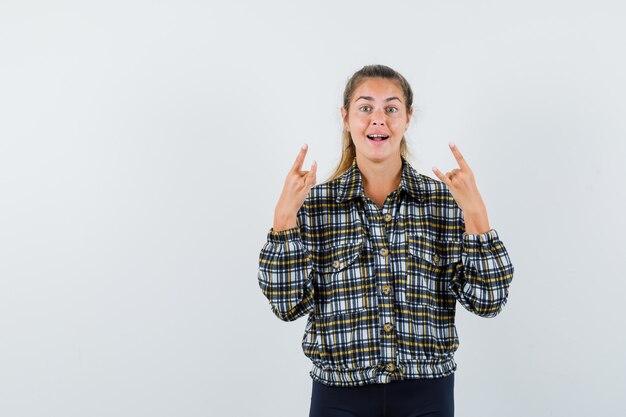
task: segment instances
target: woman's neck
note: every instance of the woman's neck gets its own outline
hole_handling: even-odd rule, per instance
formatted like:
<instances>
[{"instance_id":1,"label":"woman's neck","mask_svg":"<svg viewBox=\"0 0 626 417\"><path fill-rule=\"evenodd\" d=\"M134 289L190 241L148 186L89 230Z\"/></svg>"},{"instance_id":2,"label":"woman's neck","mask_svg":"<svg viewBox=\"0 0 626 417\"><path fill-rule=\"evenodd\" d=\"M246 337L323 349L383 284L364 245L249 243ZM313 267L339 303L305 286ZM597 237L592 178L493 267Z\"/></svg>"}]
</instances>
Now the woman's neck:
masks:
<instances>
[{"instance_id":1,"label":"woman's neck","mask_svg":"<svg viewBox=\"0 0 626 417\"><path fill-rule=\"evenodd\" d=\"M379 162L373 162L365 159L357 160L357 165L361 174L365 194L370 198L374 197L375 201L384 198L394 190L398 188L401 180L402 168L402 160L400 156L390 160Z\"/></svg>"}]
</instances>

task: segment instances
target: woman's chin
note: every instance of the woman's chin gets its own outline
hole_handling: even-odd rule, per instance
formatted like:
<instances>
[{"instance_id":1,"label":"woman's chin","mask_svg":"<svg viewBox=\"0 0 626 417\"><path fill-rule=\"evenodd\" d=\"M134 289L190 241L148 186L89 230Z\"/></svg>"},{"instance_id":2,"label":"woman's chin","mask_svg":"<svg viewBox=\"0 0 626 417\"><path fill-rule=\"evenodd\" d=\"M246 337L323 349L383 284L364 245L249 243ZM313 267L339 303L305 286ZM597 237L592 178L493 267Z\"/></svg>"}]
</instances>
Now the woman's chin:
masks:
<instances>
[{"instance_id":1,"label":"woman's chin","mask_svg":"<svg viewBox=\"0 0 626 417\"><path fill-rule=\"evenodd\" d=\"M380 163L395 159L400 157L399 149L397 152L381 151L369 152L361 153L361 157L373 163Z\"/></svg>"}]
</instances>

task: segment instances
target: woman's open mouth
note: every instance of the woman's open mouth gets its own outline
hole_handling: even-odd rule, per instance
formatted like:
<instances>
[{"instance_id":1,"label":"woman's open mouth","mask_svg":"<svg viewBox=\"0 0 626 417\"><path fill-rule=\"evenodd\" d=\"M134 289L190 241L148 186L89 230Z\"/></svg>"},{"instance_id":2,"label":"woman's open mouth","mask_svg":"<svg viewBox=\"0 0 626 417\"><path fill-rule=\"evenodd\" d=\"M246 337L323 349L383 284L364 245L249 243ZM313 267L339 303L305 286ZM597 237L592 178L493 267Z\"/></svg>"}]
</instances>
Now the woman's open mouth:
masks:
<instances>
[{"instance_id":1,"label":"woman's open mouth","mask_svg":"<svg viewBox=\"0 0 626 417\"><path fill-rule=\"evenodd\" d=\"M368 139L372 140L377 142L386 140L390 137L386 135L367 135Z\"/></svg>"}]
</instances>

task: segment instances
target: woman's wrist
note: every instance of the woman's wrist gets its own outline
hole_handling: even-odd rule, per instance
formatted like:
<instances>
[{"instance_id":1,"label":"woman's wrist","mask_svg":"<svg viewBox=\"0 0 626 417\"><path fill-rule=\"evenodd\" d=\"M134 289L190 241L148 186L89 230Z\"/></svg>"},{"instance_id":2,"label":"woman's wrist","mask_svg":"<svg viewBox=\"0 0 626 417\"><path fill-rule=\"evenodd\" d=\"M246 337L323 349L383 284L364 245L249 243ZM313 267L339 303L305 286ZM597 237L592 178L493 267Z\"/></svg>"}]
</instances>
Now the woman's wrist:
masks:
<instances>
[{"instance_id":1,"label":"woman's wrist","mask_svg":"<svg viewBox=\"0 0 626 417\"><path fill-rule=\"evenodd\" d=\"M292 214L276 213L274 216L273 229L275 232L289 229L297 226L297 216Z\"/></svg>"}]
</instances>

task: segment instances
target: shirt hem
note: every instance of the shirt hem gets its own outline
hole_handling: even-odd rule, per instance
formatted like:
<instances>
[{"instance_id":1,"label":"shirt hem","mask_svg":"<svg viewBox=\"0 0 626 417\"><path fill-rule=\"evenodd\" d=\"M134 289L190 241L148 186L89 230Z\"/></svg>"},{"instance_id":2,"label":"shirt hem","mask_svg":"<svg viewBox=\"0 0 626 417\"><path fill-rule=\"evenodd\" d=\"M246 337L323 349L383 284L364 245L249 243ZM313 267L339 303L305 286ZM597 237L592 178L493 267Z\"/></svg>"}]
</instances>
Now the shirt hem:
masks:
<instances>
[{"instance_id":1,"label":"shirt hem","mask_svg":"<svg viewBox=\"0 0 626 417\"><path fill-rule=\"evenodd\" d=\"M341 369L325 368L314 363L309 375L315 381L330 386L350 387L351 386L361 386L369 384L383 384L401 380L412 379L428 379L445 377L456 371L457 365L453 358L449 358L441 360L413 361L401 362L397 365L395 371L390 372L378 366L359 368Z\"/></svg>"}]
</instances>

